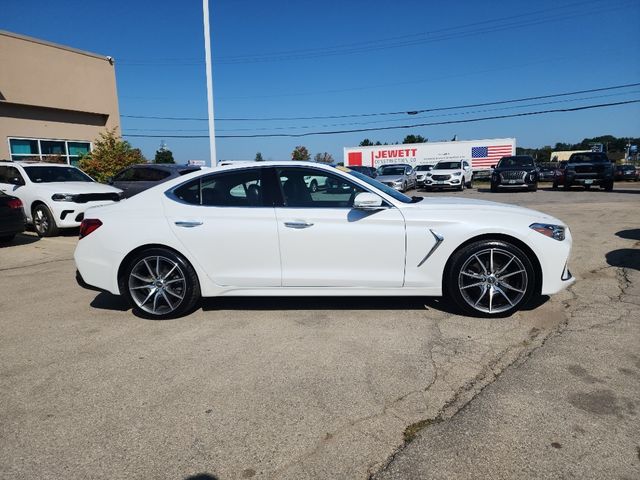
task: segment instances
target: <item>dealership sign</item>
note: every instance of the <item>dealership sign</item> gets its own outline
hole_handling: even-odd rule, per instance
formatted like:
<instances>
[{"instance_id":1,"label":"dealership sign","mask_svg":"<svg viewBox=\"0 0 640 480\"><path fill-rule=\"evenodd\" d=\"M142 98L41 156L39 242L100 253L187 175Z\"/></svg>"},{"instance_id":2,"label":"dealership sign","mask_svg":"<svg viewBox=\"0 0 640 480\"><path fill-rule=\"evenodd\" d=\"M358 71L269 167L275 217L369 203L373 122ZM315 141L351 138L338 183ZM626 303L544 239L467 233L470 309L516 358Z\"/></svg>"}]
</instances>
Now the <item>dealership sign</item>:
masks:
<instances>
[{"instance_id":1,"label":"dealership sign","mask_svg":"<svg viewBox=\"0 0 640 480\"><path fill-rule=\"evenodd\" d=\"M402 163L414 166L428 164L432 165L441 161L447 161L466 160L471 162L474 170L487 169L496 164L501 157L515 154L516 142L514 138L502 138L498 139L489 139L441 142L431 142L415 144L390 145L363 147L348 147L344 149L344 166L353 166L360 165L376 167L386 164Z\"/></svg>"}]
</instances>

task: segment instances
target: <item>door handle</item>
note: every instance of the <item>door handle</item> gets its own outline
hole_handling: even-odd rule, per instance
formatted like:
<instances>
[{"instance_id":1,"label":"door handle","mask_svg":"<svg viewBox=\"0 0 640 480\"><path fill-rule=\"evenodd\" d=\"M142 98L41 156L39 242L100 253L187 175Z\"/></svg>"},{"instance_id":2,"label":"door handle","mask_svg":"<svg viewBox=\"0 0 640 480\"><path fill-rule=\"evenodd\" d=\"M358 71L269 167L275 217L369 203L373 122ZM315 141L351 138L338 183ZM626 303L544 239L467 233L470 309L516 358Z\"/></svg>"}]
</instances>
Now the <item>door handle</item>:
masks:
<instances>
[{"instance_id":1,"label":"door handle","mask_svg":"<svg viewBox=\"0 0 640 480\"><path fill-rule=\"evenodd\" d=\"M175 222L174 222L176 226L188 228L191 228L195 227L200 226L204 223L200 221L177 221Z\"/></svg>"},{"instance_id":2,"label":"door handle","mask_svg":"<svg viewBox=\"0 0 640 480\"><path fill-rule=\"evenodd\" d=\"M289 222L285 222L284 225L289 228L298 229L303 229L308 228L314 225L315 224L307 222L301 221L291 221Z\"/></svg>"}]
</instances>

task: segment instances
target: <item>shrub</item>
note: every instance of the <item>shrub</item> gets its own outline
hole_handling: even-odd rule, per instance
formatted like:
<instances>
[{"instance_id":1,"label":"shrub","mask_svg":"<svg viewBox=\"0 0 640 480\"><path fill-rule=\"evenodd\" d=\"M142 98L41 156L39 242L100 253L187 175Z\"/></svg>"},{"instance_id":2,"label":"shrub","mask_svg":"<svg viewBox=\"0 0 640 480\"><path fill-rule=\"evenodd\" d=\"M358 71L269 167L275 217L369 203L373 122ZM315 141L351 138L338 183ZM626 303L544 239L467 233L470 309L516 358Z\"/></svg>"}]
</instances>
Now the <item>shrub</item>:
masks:
<instances>
[{"instance_id":1,"label":"shrub","mask_svg":"<svg viewBox=\"0 0 640 480\"><path fill-rule=\"evenodd\" d=\"M80 158L79 163L79 168L99 182L105 183L122 169L134 164L147 163L139 148L133 148L128 142L121 139L116 133L116 129L114 128L101 133L98 139L95 140L93 150Z\"/></svg>"}]
</instances>

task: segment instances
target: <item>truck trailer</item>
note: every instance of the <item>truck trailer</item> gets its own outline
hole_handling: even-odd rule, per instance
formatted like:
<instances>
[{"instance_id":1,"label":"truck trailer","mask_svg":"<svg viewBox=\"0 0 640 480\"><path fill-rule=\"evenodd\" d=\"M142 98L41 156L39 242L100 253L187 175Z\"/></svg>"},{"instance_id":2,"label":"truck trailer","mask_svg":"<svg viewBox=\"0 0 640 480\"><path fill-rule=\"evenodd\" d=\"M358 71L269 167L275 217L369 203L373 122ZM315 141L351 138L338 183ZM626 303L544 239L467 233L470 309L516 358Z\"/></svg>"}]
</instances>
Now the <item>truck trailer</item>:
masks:
<instances>
[{"instance_id":1,"label":"truck trailer","mask_svg":"<svg viewBox=\"0 0 640 480\"><path fill-rule=\"evenodd\" d=\"M386 164L407 164L413 167L420 165L434 165L441 161L458 161L466 160L470 162L474 172L488 170L493 166L504 156L515 155L516 143L516 138L500 138L494 139L417 143L413 144L383 145L360 147L344 147L344 166L369 166L377 168Z\"/></svg>"}]
</instances>

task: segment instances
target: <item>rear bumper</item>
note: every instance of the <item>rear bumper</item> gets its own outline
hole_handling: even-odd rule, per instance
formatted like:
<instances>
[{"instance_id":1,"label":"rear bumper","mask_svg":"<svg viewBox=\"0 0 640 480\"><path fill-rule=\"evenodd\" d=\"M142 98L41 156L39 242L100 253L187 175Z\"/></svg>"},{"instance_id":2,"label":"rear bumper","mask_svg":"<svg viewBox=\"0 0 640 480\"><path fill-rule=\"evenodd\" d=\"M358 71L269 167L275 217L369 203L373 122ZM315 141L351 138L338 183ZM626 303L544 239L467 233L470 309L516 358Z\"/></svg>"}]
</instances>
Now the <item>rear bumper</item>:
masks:
<instances>
[{"instance_id":1,"label":"rear bumper","mask_svg":"<svg viewBox=\"0 0 640 480\"><path fill-rule=\"evenodd\" d=\"M0 236L5 236L14 235L25 231L25 219L23 215L18 215L14 216L8 217L3 218L0 222Z\"/></svg>"}]
</instances>

